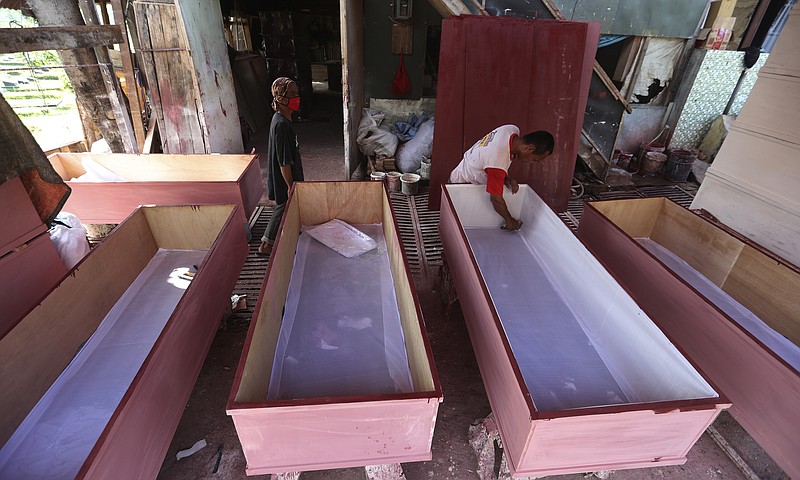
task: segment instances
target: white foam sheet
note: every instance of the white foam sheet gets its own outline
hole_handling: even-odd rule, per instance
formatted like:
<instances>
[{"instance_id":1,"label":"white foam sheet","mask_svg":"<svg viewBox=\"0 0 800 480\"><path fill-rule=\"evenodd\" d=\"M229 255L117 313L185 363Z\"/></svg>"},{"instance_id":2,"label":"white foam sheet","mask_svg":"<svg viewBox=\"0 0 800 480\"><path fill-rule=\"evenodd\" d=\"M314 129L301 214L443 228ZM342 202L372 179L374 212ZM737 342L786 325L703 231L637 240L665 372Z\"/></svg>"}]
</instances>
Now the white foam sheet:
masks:
<instances>
[{"instance_id":1,"label":"white foam sheet","mask_svg":"<svg viewBox=\"0 0 800 480\"><path fill-rule=\"evenodd\" d=\"M525 222L519 232L500 231L502 219L494 212L482 186L448 185L447 189L469 241L534 404L539 412L597 406L719 397L718 395L548 206L527 186L522 186L518 195L505 194L511 213Z\"/></svg>"},{"instance_id":2,"label":"white foam sheet","mask_svg":"<svg viewBox=\"0 0 800 480\"><path fill-rule=\"evenodd\" d=\"M270 379L269 400L413 392L413 388L386 246L381 224L355 226L376 242L378 247L354 258L347 258L302 232L299 237Z\"/></svg>"},{"instance_id":3,"label":"white foam sheet","mask_svg":"<svg viewBox=\"0 0 800 480\"><path fill-rule=\"evenodd\" d=\"M738 324L758 339L776 354L782 358L794 368L800 371L800 347L773 329L752 312L733 298L678 256L652 239L646 238L636 238L638 242L676 274L683 279L726 314Z\"/></svg>"},{"instance_id":4,"label":"white foam sheet","mask_svg":"<svg viewBox=\"0 0 800 480\"><path fill-rule=\"evenodd\" d=\"M164 250L160 249L108 313L98 328L29 414L0 452L0 478L20 480L31 479L63 479L75 477L149 353L190 282L179 275L193 270L192 266L201 263L208 251Z\"/></svg>"}]
</instances>

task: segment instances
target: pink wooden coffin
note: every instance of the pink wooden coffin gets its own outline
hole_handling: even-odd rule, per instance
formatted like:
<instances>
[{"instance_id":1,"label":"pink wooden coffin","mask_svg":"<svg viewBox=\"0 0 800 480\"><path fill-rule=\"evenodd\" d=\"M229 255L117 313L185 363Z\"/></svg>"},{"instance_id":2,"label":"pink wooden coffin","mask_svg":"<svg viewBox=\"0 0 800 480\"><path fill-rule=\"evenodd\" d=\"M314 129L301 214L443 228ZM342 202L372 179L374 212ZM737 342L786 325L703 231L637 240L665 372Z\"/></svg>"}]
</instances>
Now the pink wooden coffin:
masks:
<instances>
[{"instance_id":1,"label":"pink wooden coffin","mask_svg":"<svg viewBox=\"0 0 800 480\"><path fill-rule=\"evenodd\" d=\"M427 460L431 460L431 442L442 391L436 371L422 315L386 190L379 182L305 182L294 184L250 327L227 406L228 413L232 418L246 458L248 475L339 468ZM317 225L336 218L351 224L381 224L386 244L413 389L410 393L379 394L268 400L271 372L301 226Z\"/></svg>"},{"instance_id":2,"label":"pink wooden coffin","mask_svg":"<svg viewBox=\"0 0 800 480\"><path fill-rule=\"evenodd\" d=\"M257 155L191 155L169 154L136 155L120 154L55 153L48 158L56 171L73 190L63 209L78 216L83 223L98 223L117 224L140 205L209 204L238 204L248 219L262 196L263 188ZM90 172L98 172L101 178L116 178L123 181L84 181L74 180L87 174L88 167L91 178L99 178Z\"/></svg>"},{"instance_id":3,"label":"pink wooden coffin","mask_svg":"<svg viewBox=\"0 0 800 480\"><path fill-rule=\"evenodd\" d=\"M67 270L52 243L47 228L40 219L20 179L16 177L0 185L0 286L0 339L22 318L26 312L40 301L66 274Z\"/></svg>"},{"instance_id":4,"label":"pink wooden coffin","mask_svg":"<svg viewBox=\"0 0 800 480\"><path fill-rule=\"evenodd\" d=\"M502 220L493 210L483 186L447 185L443 186L440 231L445 253L513 478L685 463L689 449L728 402L662 333L552 211L526 184L517 195L505 194L511 213L525 222L519 232L500 231ZM547 274L529 276L537 267ZM592 384L601 377L609 380Z\"/></svg>"},{"instance_id":5,"label":"pink wooden coffin","mask_svg":"<svg viewBox=\"0 0 800 480\"><path fill-rule=\"evenodd\" d=\"M0 478L54 478L141 479L156 477L247 254L242 209L236 205L142 207L136 210L72 270L51 292L0 340ZM177 285L173 274L138 282L157 294L137 297L145 313L138 318L152 318L148 308L157 302L165 288L173 288L176 307L167 306L161 314L163 320L135 364L128 354L129 334L139 332L127 310L120 310L118 303L133 291L139 276L163 250L196 252L195 276ZM57 418L54 406L90 389L99 392L96 401L89 399ZM81 369L92 362L85 354L101 337L114 343L91 351L109 355L96 369ZM117 382L118 403L100 401L102 390L93 385L100 381ZM126 382L103 372L117 365L134 365ZM77 425L95 431L94 437L62 434ZM120 330L108 330L104 319L115 311L123 311L114 324ZM37 423L37 417L49 420Z\"/></svg>"},{"instance_id":6,"label":"pink wooden coffin","mask_svg":"<svg viewBox=\"0 0 800 480\"><path fill-rule=\"evenodd\" d=\"M800 303L796 298L800 288L800 270L738 234L711 222L665 198L590 202L585 205L579 229L579 237L608 267L661 328L684 348L732 402L731 414L791 477L800 478L800 375L798 369L800 350ZM671 256L661 258L643 246L650 241L667 250ZM721 293L738 303L735 312L719 300ZM705 277L704 283L691 283L685 269ZM756 316L749 320L740 318L744 308Z\"/></svg>"}]
</instances>

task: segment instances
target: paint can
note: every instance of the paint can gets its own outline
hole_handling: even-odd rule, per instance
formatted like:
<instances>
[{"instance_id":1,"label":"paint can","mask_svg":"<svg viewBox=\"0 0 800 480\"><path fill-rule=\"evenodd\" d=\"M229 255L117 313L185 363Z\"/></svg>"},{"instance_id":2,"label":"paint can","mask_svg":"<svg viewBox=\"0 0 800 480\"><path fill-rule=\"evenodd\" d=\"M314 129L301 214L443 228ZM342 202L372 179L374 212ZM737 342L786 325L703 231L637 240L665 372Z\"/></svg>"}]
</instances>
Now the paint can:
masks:
<instances>
[{"instance_id":1,"label":"paint can","mask_svg":"<svg viewBox=\"0 0 800 480\"><path fill-rule=\"evenodd\" d=\"M412 173L404 173L400 178L402 186L402 193L409 195L415 195L418 191L418 184L421 177L419 175Z\"/></svg>"},{"instance_id":2,"label":"paint can","mask_svg":"<svg viewBox=\"0 0 800 480\"><path fill-rule=\"evenodd\" d=\"M370 174L370 180L375 181L382 181L386 178L386 174L385 172L375 171Z\"/></svg>"},{"instance_id":3,"label":"paint can","mask_svg":"<svg viewBox=\"0 0 800 480\"><path fill-rule=\"evenodd\" d=\"M389 192L401 192L401 173L396 171L391 171L386 173L387 187Z\"/></svg>"},{"instance_id":4,"label":"paint can","mask_svg":"<svg viewBox=\"0 0 800 480\"><path fill-rule=\"evenodd\" d=\"M693 164L697 158L695 154L689 150L678 149L670 151L670 153L666 165L664 174L666 179L673 182L685 182L688 178L688 176L692 169Z\"/></svg>"},{"instance_id":5,"label":"paint can","mask_svg":"<svg viewBox=\"0 0 800 480\"><path fill-rule=\"evenodd\" d=\"M667 159L667 155L659 152L654 152L646 152L643 162L640 169L640 173L644 175L653 175L657 173L661 168L664 163Z\"/></svg>"},{"instance_id":6,"label":"paint can","mask_svg":"<svg viewBox=\"0 0 800 480\"><path fill-rule=\"evenodd\" d=\"M431 159L427 157L423 157L421 161L420 173L419 174L421 178L426 180L430 178Z\"/></svg>"}]
</instances>

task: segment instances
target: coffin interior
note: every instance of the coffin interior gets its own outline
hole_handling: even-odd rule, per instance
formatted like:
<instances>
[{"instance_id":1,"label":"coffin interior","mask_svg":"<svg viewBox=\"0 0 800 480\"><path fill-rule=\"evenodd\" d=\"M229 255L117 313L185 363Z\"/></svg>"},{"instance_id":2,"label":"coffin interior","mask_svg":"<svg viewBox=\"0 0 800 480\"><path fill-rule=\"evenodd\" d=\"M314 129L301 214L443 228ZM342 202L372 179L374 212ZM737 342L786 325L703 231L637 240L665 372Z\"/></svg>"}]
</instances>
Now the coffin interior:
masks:
<instances>
[{"instance_id":1,"label":"coffin interior","mask_svg":"<svg viewBox=\"0 0 800 480\"><path fill-rule=\"evenodd\" d=\"M467 238L484 239L487 231L498 235L497 242L488 246L489 250L514 236L526 246L509 254L520 256L510 260L508 283L517 281L529 272L520 272L514 264L521 265L534 257L557 294L567 307L560 309L558 315L568 310L564 325L575 320L585 335L581 338L564 339L565 330L558 327L536 330L535 336L552 335L552 345L589 341L599 358L624 394L625 399L617 403L607 403L599 386L596 395L579 400L561 398L558 392L553 393L557 400L535 393L545 381L541 375L548 375L542 368L549 360L520 340L542 326L537 319L541 311L557 303L539 291L528 292L525 298L491 299L498 312L510 312L517 326L510 330L501 313L500 318L514 356L530 392L537 412L604 405L670 401L718 397L718 395L554 213L529 187L523 186L517 195L505 194L510 213L524 221L523 230L513 233L499 231L502 220L493 210L483 187L467 185L447 185L446 189ZM480 264L481 273L489 291L497 291L498 279L487 280L488 268ZM581 368L579 358L560 369L547 370L556 374L570 376L563 369ZM470 243L473 255L482 248L486 252L487 246ZM643 223L634 227L644 231L654 226ZM509 255L508 250L503 250L500 257ZM591 361L589 355L583 361Z\"/></svg>"},{"instance_id":2,"label":"coffin interior","mask_svg":"<svg viewBox=\"0 0 800 480\"><path fill-rule=\"evenodd\" d=\"M283 315L283 309L290 281L296 248L301 227L320 224L336 218L351 224L382 224L397 300L411 375L415 392L431 392L436 390L431 365L421 329L417 306L411 289L398 234L395 228L388 197L382 184L377 182L302 182L294 185L294 190L284 212L283 224L271 256L271 265L263 289L250 340L238 385L234 383L236 407L246 407L246 403L264 403L267 399L270 375Z\"/></svg>"},{"instance_id":3,"label":"coffin interior","mask_svg":"<svg viewBox=\"0 0 800 480\"><path fill-rule=\"evenodd\" d=\"M236 206L230 205L207 206L141 207L121 224L53 290L43 302L26 315L13 330L0 340L0 406L4 413L0 422L0 445L5 444L33 407L70 362L83 344L93 333L111 309L160 248L195 250L210 248Z\"/></svg>"},{"instance_id":4,"label":"coffin interior","mask_svg":"<svg viewBox=\"0 0 800 480\"><path fill-rule=\"evenodd\" d=\"M51 164L62 179L68 181L87 173L81 162L85 159L90 159L130 182L146 182L171 181L176 182L197 181L238 181L252 159L252 155L190 155L160 154L140 155L118 154L57 153L49 156Z\"/></svg>"},{"instance_id":5,"label":"coffin interior","mask_svg":"<svg viewBox=\"0 0 800 480\"><path fill-rule=\"evenodd\" d=\"M796 345L800 345L800 302L795 301L796 292L800 291L800 274L796 268L784 262L779 261L755 247L672 202L663 198L654 199L593 202L591 205L633 238L649 238L679 257L721 289L752 312L773 329L787 338ZM658 208L646 210L641 206L645 203ZM649 230L640 227L644 224L653 225Z\"/></svg>"}]
</instances>

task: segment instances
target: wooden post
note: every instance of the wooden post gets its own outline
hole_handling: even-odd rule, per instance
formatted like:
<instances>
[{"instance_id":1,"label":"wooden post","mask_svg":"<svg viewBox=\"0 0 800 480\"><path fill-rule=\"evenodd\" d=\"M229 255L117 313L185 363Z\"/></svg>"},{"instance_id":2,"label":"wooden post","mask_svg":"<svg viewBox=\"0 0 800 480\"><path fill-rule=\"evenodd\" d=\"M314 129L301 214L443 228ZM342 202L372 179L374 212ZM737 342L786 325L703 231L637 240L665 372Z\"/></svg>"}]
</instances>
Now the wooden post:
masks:
<instances>
[{"instance_id":1,"label":"wooden post","mask_svg":"<svg viewBox=\"0 0 800 480\"><path fill-rule=\"evenodd\" d=\"M116 90L107 90L101 69L94 67L76 67L66 69L78 100L94 121L113 152L120 153L135 153L134 149L126 149L126 145L136 145L133 132L130 128L130 119L126 123L124 118L118 118L113 107L111 97L117 95ZM29 0L28 4L41 25L57 26L85 24L77 2L63 2L55 0ZM79 48L80 49L58 51L64 65L93 65L99 63L97 54L91 49Z\"/></svg>"},{"instance_id":2,"label":"wooden post","mask_svg":"<svg viewBox=\"0 0 800 480\"><path fill-rule=\"evenodd\" d=\"M137 146L137 151L142 151L145 137L145 133L142 121L142 109L137 92L138 86L134 75L132 59L128 41L127 30L124 13L122 6L121 0L111 0L113 14L115 24L119 25L122 33L122 42L119 44L123 68L127 89L127 95L129 102L133 126L136 138Z\"/></svg>"}]
</instances>

